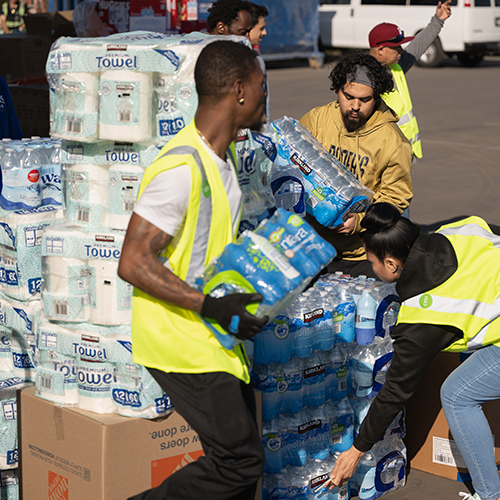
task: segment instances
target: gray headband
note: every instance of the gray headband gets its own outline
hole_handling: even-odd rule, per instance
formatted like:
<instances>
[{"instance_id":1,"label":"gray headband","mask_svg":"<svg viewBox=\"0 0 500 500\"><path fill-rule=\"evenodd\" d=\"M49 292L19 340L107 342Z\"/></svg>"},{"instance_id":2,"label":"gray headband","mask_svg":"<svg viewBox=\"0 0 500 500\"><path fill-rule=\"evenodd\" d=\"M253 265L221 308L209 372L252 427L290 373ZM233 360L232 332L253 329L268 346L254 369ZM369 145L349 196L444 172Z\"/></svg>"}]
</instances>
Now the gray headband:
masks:
<instances>
[{"instance_id":1,"label":"gray headband","mask_svg":"<svg viewBox=\"0 0 500 500\"><path fill-rule=\"evenodd\" d=\"M347 81L349 82L361 84L365 85L371 88L374 88L374 85L368 75L368 68L365 66L357 66L355 73L352 73L347 76Z\"/></svg>"}]
</instances>

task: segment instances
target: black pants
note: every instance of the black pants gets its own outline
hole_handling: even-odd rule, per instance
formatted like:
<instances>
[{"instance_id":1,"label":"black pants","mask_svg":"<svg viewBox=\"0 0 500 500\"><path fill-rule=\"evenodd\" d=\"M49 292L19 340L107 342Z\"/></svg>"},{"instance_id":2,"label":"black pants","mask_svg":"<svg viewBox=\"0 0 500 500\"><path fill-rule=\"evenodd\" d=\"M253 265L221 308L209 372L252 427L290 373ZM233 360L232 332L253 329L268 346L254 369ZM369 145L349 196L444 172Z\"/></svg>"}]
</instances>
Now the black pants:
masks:
<instances>
[{"instance_id":1,"label":"black pants","mask_svg":"<svg viewBox=\"0 0 500 500\"><path fill-rule=\"evenodd\" d=\"M257 428L255 399L252 386L227 373L221 372L196 374L167 373L154 369L149 369L152 375L170 398L176 410L191 426L199 435L205 455L176 472L157 487L130 498L132 500L254 500L257 482L262 474L264 465L264 453L261 436Z\"/></svg>"}]
</instances>

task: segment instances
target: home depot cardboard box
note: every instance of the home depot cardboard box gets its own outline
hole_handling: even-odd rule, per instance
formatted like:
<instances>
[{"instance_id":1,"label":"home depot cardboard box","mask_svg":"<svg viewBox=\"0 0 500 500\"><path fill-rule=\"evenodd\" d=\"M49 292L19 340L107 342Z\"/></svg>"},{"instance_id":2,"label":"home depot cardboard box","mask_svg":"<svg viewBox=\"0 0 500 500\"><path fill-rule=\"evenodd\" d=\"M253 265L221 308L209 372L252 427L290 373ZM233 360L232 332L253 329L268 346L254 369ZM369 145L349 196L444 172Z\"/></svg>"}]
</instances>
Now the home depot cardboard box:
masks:
<instances>
[{"instance_id":1,"label":"home depot cardboard box","mask_svg":"<svg viewBox=\"0 0 500 500\"><path fill-rule=\"evenodd\" d=\"M20 494L22 500L47 500L60 499L83 500L124 500L135 494L158 485L173 472L193 461L203 454L199 437L176 411L165 418L152 420L128 418L113 414L101 415L69 407L64 407L36 397L34 386L18 392L19 451ZM255 500L261 500L261 486L259 486Z\"/></svg>"},{"instance_id":2,"label":"home depot cardboard box","mask_svg":"<svg viewBox=\"0 0 500 500\"><path fill-rule=\"evenodd\" d=\"M453 439L443 412L440 400L440 389L442 384L447 377L460 363L461 354L442 352L430 364L420 383L417 391L406 407L406 415L407 435L405 439L411 468L419 470L450 479L466 482L471 480L466 465ZM500 400L485 402L483 409L495 439L495 451L496 463L500 468L500 413Z\"/></svg>"},{"instance_id":3,"label":"home depot cardboard box","mask_svg":"<svg viewBox=\"0 0 500 500\"><path fill-rule=\"evenodd\" d=\"M26 30L29 35L40 35L51 36L55 32L63 31L70 33L72 29L74 32L73 19L73 10L63 11L31 14L25 18ZM72 36L76 36L76 32L75 34Z\"/></svg>"}]
</instances>

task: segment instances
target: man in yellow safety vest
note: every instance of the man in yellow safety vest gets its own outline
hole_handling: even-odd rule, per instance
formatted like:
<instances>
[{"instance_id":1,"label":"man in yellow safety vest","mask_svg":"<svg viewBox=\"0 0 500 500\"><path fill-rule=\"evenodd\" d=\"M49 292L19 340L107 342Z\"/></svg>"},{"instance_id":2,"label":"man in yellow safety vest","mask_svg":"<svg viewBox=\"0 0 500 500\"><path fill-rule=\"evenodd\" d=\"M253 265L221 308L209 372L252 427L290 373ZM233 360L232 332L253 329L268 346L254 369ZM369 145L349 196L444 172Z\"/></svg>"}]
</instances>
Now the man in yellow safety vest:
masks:
<instances>
[{"instance_id":1,"label":"man in yellow safety vest","mask_svg":"<svg viewBox=\"0 0 500 500\"><path fill-rule=\"evenodd\" d=\"M374 27L369 34L370 54L385 67L389 67L393 76L395 87L395 91L387 93L381 96L388 106L395 111L399 118L398 124L412 146L413 159L422 157L422 150L417 121L414 115L411 99L405 75L431 45L441 30L446 19L451 16L451 0L443 2L439 1L435 13L427 27L415 36L405 37L404 33L396 24L382 23ZM401 45L411 42L403 51Z\"/></svg>"},{"instance_id":2,"label":"man in yellow safety vest","mask_svg":"<svg viewBox=\"0 0 500 500\"><path fill-rule=\"evenodd\" d=\"M194 120L177 134L161 151L153 163L146 169L124 243L119 268L119 275L134 286L132 330L133 361L145 365L170 398L176 409L199 435L205 455L176 472L157 487L132 497L132 500L221 498L239 500L253 500L264 463L264 453L257 425L255 401L245 352L241 343L231 350L224 349L204 323L203 318L213 319L229 332L241 340L253 337L269 319L255 317L246 310L246 304L263 300L260 294L234 294L215 299L190 287L195 277L211 260L220 255L226 245L234 241L240 219L242 195L238 184L233 141L240 128L261 128L264 118L264 77L253 51L243 44L220 40L207 45L200 54L195 67L195 80L199 104Z\"/></svg>"}]
</instances>

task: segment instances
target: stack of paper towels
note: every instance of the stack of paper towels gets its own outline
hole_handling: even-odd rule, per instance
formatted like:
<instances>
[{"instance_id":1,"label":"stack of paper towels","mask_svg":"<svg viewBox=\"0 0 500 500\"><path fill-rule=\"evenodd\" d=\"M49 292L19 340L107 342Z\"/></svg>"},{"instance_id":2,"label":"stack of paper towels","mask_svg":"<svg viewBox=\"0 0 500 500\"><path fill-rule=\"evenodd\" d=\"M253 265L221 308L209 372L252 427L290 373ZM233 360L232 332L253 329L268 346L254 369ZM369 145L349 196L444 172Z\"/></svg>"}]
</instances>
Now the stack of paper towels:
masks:
<instances>
[{"instance_id":1,"label":"stack of paper towels","mask_svg":"<svg viewBox=\"0 0 500 500\"><path fill-rule=\"evenodd\" d=\"M51 135L62 138L84 142L93 142L98 140L136 142L167 141L193 119L198 102L194 81L194 67L199 54L206 45L220 39L227 40L228 38L199 33L171 36L152 32L138 31L129 33L122 33L99 38L59 38L53 46L46 65L51 91L52 118ZM236 41L248 43L243 37L228 37Z\"/></svg>"}]
</instances>

